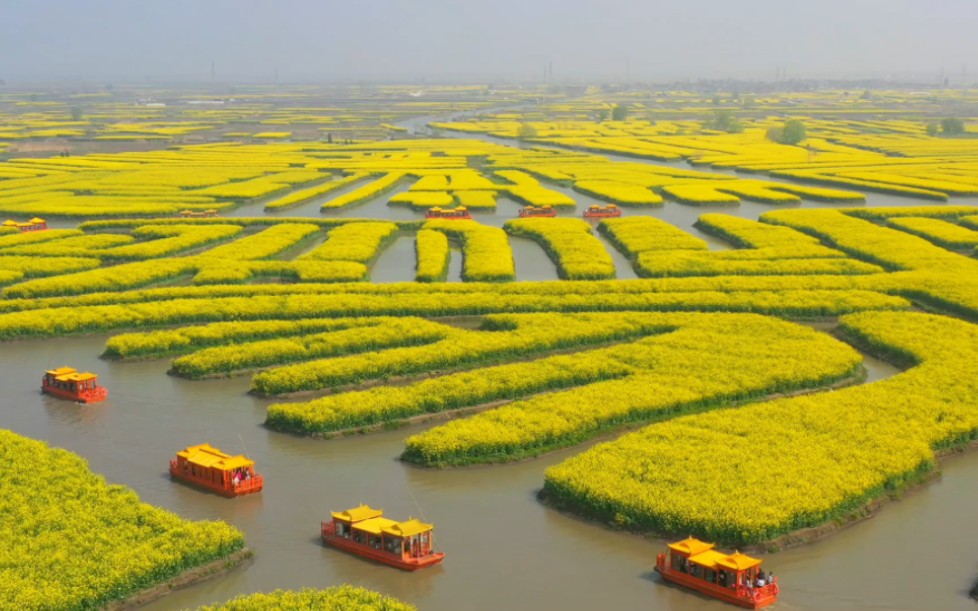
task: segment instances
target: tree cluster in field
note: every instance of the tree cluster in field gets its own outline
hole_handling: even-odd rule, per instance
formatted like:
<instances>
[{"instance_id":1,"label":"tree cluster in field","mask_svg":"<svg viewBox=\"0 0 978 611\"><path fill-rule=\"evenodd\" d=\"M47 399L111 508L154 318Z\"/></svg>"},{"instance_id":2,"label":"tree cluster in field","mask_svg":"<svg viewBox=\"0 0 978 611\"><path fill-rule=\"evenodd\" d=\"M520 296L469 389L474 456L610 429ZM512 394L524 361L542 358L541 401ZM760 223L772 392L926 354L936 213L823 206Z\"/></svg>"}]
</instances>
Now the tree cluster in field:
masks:
<instances>
[{"instance_id":1,"label":"tree cluster in field","mask_svg":"<svg viewBox=\"0 0 978 611\"><path fill-rule=\"evenodd\" d=\"M703 128L710 130L720 131L728 133L741 133L744 129L741 123L731 110L727 109L716 109L713 118L703 123Z\"/></svg>"},{"instance_id":2,"label":"tree cluster in field","mask_svg":"<svg viewBox=\"0 0 978 611\"><path fill-rule=\"evenodd\" d=\"M768 139L781 144L792 145L796 145L806 138L806 128L802 121L795 119L788 119L782 127L772 127L767 132Z\"/></svg>"},{"instance_id":3,"label":"tree cluster in field","mask_svg":"<svg viewBox=\"0 0 978 611\"><path fill-rule=\"evenodd\" d=\"M947 117L938 122L934 121L927 124L926 129L927 135L932 137L941 136L958 136L966 134L966 128L963 120L955 117Z\"/></svg>"}]
</instances>

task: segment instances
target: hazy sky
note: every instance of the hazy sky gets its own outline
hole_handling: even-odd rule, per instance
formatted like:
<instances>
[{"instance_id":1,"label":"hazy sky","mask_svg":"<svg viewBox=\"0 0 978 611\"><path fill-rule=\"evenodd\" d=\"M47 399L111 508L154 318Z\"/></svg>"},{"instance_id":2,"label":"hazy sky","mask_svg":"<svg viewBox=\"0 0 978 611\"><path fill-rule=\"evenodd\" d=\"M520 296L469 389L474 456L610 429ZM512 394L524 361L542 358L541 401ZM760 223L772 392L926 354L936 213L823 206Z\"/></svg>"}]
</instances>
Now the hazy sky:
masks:
<instances>
[{"instance_id":1,"label":"hazy sky","mask_svg":"<svg viewBox=\"0 0 978 611\"><path fill-rule=\"evenodd\" d=\"M484 80L541 78L548 62L553 61L555 79L621 80L625 75L642 80L731 77L772 79L779 65L791 76L939 76L942 66L952 78L960 77L964 65L978 76L978 0L480 0L277 0L0 0L0 76L9 82L74 77L93 79L209 78L212 60L219 79L271 80L277 67L282 81L348 79L442 80L467 77Z\"/></svg>"}]
</instances>

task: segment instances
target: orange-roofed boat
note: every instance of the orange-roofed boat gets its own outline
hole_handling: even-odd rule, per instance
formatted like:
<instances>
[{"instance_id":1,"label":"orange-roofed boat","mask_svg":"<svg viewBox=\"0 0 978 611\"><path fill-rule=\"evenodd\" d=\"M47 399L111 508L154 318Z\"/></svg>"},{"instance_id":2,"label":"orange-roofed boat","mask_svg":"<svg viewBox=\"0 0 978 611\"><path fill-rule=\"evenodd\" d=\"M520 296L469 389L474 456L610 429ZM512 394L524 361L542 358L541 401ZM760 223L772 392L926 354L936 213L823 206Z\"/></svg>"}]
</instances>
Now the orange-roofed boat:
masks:
<instances>
[{"instance_id":1,"label":"orange-roofed boat","mask_svg":"<svg viewBox=\"0 0 978 611\"><path fill-rule=\"evenodd\" d=\"M40 218L35 217L26 222L19 222L7 219L3 224L3 226L16 228L22 232L39 231L48 229L48 227L45 220Z\"/></svg>"},{"instance_id":2,"label":"orange-roofed boat","mask_svg":"<svg viewBox=\"0 0 978 611\"><path fill-rule=\"evenodd\" d=\"M424 523L416 519L400 522L383 517L383 511L364 505L341 512L332 512L332 520L321 523L321 532L324 543L363 557L405 570L411 571L436 565L444 559L444 553L434 551L433 525Z\"/></svg>"},{"instance_id":3,"label":"orange-roofed boat","mask_svg":"<svg viewBox=\"0 0 978 611\"><path fill-rule=\"evenodd\" d=\"M623 214L621 208L614 204L609 204L605 206L597 205L591 205L586 208L583 213L584 218L614 218L619 217Z\"/></svg>"},{"instance_id":4,"label":"orange-roofed boat","mask_svg":"<svg viewBox=\"0 0 978 611\"><path fill-rule=\"evenodd\" d=\"M748 609L759 609L775 603L779 592L777 578L766 574L760 567L762 560L737 552L727 554L714 550L715 545L691 538L667 545L667 551L658 555L655 569L666 580L695 590L705 595Z\"/></svg>"},{"instance_id":5,"label":"orange-roofed boat","mask_svg":"<svg viewBox=\"0 0 978 611\"><path fill-rule=\"evenodd\" d=\"M89 372L79 372L75 369L70 367L62 367L57 369L45 371L42 381L42 392L58 397L84 403L94 403L99 402L107 398L108 392L106 388L97 384L97 375Z\"/></svg>"},{"instance_id":6,"label":"orange-roofed boat","mask_svg":"<svg viewBox=\"0 0 978 611\"><path fill-rule=\"evenodd\" d=\"M174 479L189 483L227 497L233 497L260 492L263 487L263 477L254 471L255 462L242 455L231 456L206 443L187 448L177 453L176 458L170 461L170 475Z\"/></svg>"},{"instance_id":7,"label":"orange-roofed boat","mask_svg":"<svg viewBox=\"0 0 978 611\"><path fill-rule=\"evenodd\" d=\"M538 218L540 217L547 218L557 217L557 210L550 205L536 206L530 205L522 208L519 212L519 218Z\"/></svg>"},{"instance_id":8,"label":"orange-roofed boat","mask_svg":"<svg viewBox=\"0 0 978 611\"><path fill-rule=\"evenodd\" d=\"M429 208L425 213L425 219L453 219L457 220L462 219L467 220L471 220L472 218L471 214L466 207L461 206L451 209L445 209L438 207Z\"/></svg>"}]
</instances>

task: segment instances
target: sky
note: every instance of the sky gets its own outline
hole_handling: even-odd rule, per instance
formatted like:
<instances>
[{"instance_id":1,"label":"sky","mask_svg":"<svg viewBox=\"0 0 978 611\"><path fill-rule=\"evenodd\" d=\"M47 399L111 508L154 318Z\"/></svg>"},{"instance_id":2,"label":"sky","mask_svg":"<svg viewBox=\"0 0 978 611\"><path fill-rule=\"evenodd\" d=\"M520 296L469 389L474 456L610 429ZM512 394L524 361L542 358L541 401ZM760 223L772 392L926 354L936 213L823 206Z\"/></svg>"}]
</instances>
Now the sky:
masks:
<instances>
[{"instance_id":1,"label":"sky","mask_svg":"<svg viewBox=\"0 0 978 611\"><path fill-rule=\"evenodd\" d=\"M406 82L540 80L552 61L554 81L658 81L726 78L773 80L779 70L790 78L939 78L942 70L953 79L978 72L978 0L487 0L277 0L0 0L0 78L8 82L71 79L133 80L210 80L212 65L218 80L273 81L277 70L281 82L380 80Z\"/></svg>"}]
</instances>

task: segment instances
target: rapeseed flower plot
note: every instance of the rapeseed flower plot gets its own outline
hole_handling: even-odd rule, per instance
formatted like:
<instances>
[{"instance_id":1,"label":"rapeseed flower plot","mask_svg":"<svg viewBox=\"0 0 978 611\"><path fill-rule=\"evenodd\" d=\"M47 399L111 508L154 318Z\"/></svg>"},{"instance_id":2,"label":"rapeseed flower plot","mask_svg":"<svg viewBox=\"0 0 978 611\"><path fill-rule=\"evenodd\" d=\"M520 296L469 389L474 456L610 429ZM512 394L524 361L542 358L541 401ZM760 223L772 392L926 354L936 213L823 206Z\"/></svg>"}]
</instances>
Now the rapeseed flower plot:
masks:
<instances>
[{"instance_id":1,"label":"rapeseed flower plot","mask_svg":"<svg viewBox=\"0 0 978 611\"><path fill-rule=\"evenodd\" d=\"M918 364L884 382L689 416L657 424L597 447L547 470L545 491L557 499L603 519L659 532L688 533L737 545L767 541L795 530L839 519L867 502L919 480L935 468L934 448L951 447L974 440L978 426L974 405L978 390L974 384L978 327L959 320L926 314L867 312L842 318L844 330L878 350Z\"/></svg>"},{"instance_id":2,"label":"rapeseed flower plot","mask_svg":"<svg viewBox=\"0 0 978 611\"><path fill-rule=\"evenodd\" d=\"M270 593L258 593L238 596L223 604L201 606L196 611L264 611L270 609L315 609L395 611L416 611L416 607L389 596L384 595L359 587L344 584L320 590L306 588L296 591L277 590Z\"/></svg>"},{"instance_id":3,"label":"rapeseed flower plot","mask_svg":"<svg viewBox=\"0 0 978 611\"><path fill-rule=\"evenodd\" d=\"M579 359L593 363L599 358L617 362L631 371L627 377L593 383L582 388L540 395L462 420L454 421L408 438L405 453L407 459L428 464L493 462L523 457L582 442L612 427L708 407L719 407L732 401L752 399L772 393L821 386L854 374L861 357L849 347L811 329L756 315L676 315L671 319L677 330L616 348L579 354ZM662 326L670 324L669 315L654 315L647 319Z\"/></svg>"},{"instance_id":4,"label":"rapeseed flower plot","mask_svg":"<svg viewBox=\"0 0 978 611\"><path fill-rule=\"evenodd\" d=\"M4 492L0 497L0 513L6 517L0 524L0 557L4 581L0 602L8 609L81 609L102 607L111 601L164 582L181 572L227 556L245 547L242 533L224 522L188 522L169 512L142 503L134 492L120 485L108 485L102 477L90 471L86 462L76 455L0 429L0 461L4 466Z\"/></svg>"},{"instance_id":5,"label":"rapeseed flower plot","mask_svg":"<svg viewBox=\"0 0 978 611\"><path fill-rule=\"evenodd\" d=\"M504 228L509 233L516 236L527 237L540 243L557 265L558 274L561 278L577 280L615 278L615 268L611 257L603 245L591 232L591 226L583 220L565 218L541 219L527 218L507 221Z\"/></svg>"},{"instance_id":6,"label":"rapeseed flower plot","mask_svg":"<svg viewBox=\"0 0 978 611\"><path fill-rule=\"evenodd\" d=\"M417 232L415 245L417 254L417 267L416 280L420 282L433 282L444 280L447 273L450 254L449 242L446 233L430 229L422 229Z\"/></svg>"}]
</instances>

